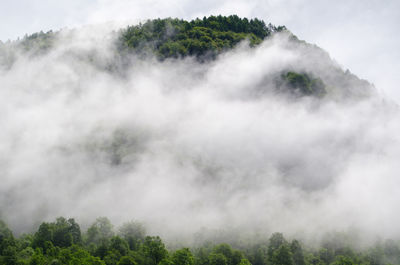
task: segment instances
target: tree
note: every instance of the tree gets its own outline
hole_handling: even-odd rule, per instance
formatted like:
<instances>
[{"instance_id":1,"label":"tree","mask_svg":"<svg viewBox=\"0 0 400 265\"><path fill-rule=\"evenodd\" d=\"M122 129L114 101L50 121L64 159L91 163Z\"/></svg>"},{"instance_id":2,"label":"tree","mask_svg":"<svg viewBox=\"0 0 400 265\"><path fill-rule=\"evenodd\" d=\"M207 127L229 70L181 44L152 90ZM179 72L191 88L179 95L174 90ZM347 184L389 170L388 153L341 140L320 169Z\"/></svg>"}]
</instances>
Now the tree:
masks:
<instances>
[{"instance_id":1,"label":"tree","mask_svg":"<svg viewBox=\"0 0 400 265\"><path fill-rule=\"evenodd\" d=\"M111 223L108 218L104 217L98 217L95 222L88 228L87 233L86 243L88 244L92 243L97 245L101 243L102 242L107 242L114 236L113 227Z\"/></svg>"},{"instance_id":2,"label":"tree","mask_svg":"<svg viewBox=\"0 0 400 265\"><path fill-rule=\"evenodd\" d=\"M136 261L131 257L127 256L123 256L119 261L117 264L118 265L137 265Z\"/></svg>"},{"instance_id":3,"label":"tree","mask_svg":"<svg viewBox=\"0 0 400 265\"><path fill-rule=\"evenodd\" d=\"M52 231L53 235L52 242L55 246L66 247L71 246L73 243L73 237L71 233L70 232L70 225L68 221L64 218L62 217L58 217L60 218L57 218L55 223L51 224L50 228Z\"/></svg>"},{"instance_id":4,"label":"tree","mask_svg":"<svg viewBox=\"0 0 400 265\"><path fill-rule=\"evenodd\" d=\"M118 236L113 236L115 237L111 238L110 248L111 250L115 250L119 252L120 254L120 255L124 256L128 254L129 248L128 243L123 239Z\"/></svg>"},{"instance_id":5,"label":"tree","mask_svg":"<svg viewBox=\"0 0 400 265\"><path fill-rule=\"evenodd\" d=\"M188 248L182 248L184 249L177 250L172 256L172 260L174 264L179 265L193 265L194 263L194 258L192 254Z\"/></svg>"},{"instance_id":6,"label":"tree","mask_svg":"<svg viewBox=\"0 0 400 265\"><path fill-rule=\"evenodd\" d=\"M139 245L143 242L146 234L144 226L141 223L132 221L130 222L124 223L119 229L119 235L123 237L128 243L131 250L137 250L139 249Z\"/></svg>"},{"instance_id":7,"label":"tree","mask_svg":"<svg viewBox=\"0 0 400 265\"><path fill-rule=\"evenodd\" d=\"M223 254L219 253L211 253L209 256L209 264L212 265L228 265L228 263L227 259Z\"/></svg>"},{"instance_id":8,"label":"tree","mask_svg":"<svg viewBox=\"0 0 400 265\"><path fill-rule=\"evenodd\" d=\"M53 237L53 232L49 223L47 223L43 222L39 227L38 231L35 233L32 245L33 248L40 248L45 249L45 242L48 241L52 241Z\"/></svg>"},{"instance_id":9,"label":"tree","mask_svg":"<svg viewBox=\"0 0 400 265\"><path fill-rule=\"evenodd\" d=\"M233 251L230 245L229 245L225 243L217 245L213 250L213 253L225 255L223 256L226 258L227 262L228 265L234 264L233 259ZM240 256L238 262L240 262L241 258Z\"/></svg>"},{"instance_id":10,"label":"tree","mask_svg":"<svg viewBox=\"0 0 400 265\"><path fill-rule=\"evenodd\" d=\"M268 257L267 252L268 252L266 247L264 246L257 246L252 250L253 252L249 259L250 259L250 262L254 265L263 265L267 263Z\"/></svg>"},{"instance_id":11,"label":"tree","mask_svg":"<svg viewBox=\"0 0 400 265\"><path fill-rule=\"evenodd\" d=\"M0 263L3 264L12 265L16 265L17 263L17 252L16 247L12 246L8 246L3 250L2 257L0 255Z\"/></svg>"},{"instance_id":12,"label":"tree","mask_svg":"<svg viewBox=\"0 0 400 265\"><path fill-rule=\"evenodd\" d=\"M305 261L303 251L301 246L298 240L293 240L291 244L290 245L290 250L293 256L293 260L295 265L305 265Z\"/></svg>"},{"instance_id":13,"label":"tree","mask_svg":"<svg viewBox=\"0 0 400 265\"><path fill-rule=\"evenodd\" d=\"M287 72L283 77L288 87L293 90L299 92L303 95L311 95L315 96L320 97L324 96L326 93L325 85L323 81L319 78L314 78L314 79L309 75L305 73Z\"/></svg>"},{"instance_id":14,"label":"tree","mask_svg":"<svg viewBox=\"0 0 400 265\"><path fill-rule=\"evenodd\" d=\"M272 258L272 264L277 265L293 265L294 263L292 255L289 248L286 244L282 244L276 251L274 251Z\"/></svg>"},{"instance_id":15,"label":"tree","mask_svg":"<svg viewBox=\"0 0 400 265\"><path fill-rule=\"evenodd\" d=\"M15 246L15 240L11 231L8 227L4 221L0 220L0 256L4 254L2 253L10 246Z\"/></svg>"},{"instance_id":16,"label":"tree","mask_svg":"<svg viewBox=\"0 0 400 265\"><path fill-rule=\"evenodd\" d=\"M159 262L159 265L176 265L180 263L175 263L169 258L165 258Z\"/></svg>"},{"instance_id":17,"label":"tree","mask_svg":"<svg viewBox=\"0 0 400 265\"><path fill-rule=\"evenodd\" d=\"M287 244L286 240L284 238L282 233L276 233L272 234L269 240L267 255L268 255L268 259L272 264L273 262L273 258L275 254L276 251L283 245Z\"/></svg>"},{"instance_id":18,"label":"tree","mask_svg":"<svg viewBox=\"0 0 400 265\"><path fill-rule=\"evenodd\" d=\"M146 257L151 258L152 264L157 265L160 261L168 256L168 253L163 242L162 241L160 237L153 237L147 236L145 239L144 243L142 245L142 251Z\"/></svg>"},{"instance_id":19,"label":"tree","mask_svg":"<svg viewBox=\"0 0 400 265\"><path fill-rule=\"evenodd\" d=\"M241 260L239 264L240 265L252 265L249 260L248 260L244 258L242 259Z\"/></svg>"},{"instance_id":20,"label":"tree","mask_svg":"<svg viewBox=\"0 0 400 265\"><path fill-rule=\"evenodd\" d=\"M40 249L36 249L35 252L32 257L30 263L30 265L41 265L45 264L45 259L41 250Z\"/></svg>"},{"instance_id":21,"label":"tree","mask_svg":"<svg viewBox=\"0 0 400 265\"><path fill-rule=\"evenodd\" d=\"M337 255L335 262L332 263L332 265L352 265L354 264L351 258L340 255L338 257Z\"/></svg>"},{"instance_id":22,"label":"tree","mask_svg":"<svg viewBox=\"0 0 400 265\"><path fill-rule=\"evenodd\" d=\"M68 247L74 244L81 244L81 234L79 225L72 219L68 219L68 220L63 217L58 217L54 223L47 223L43 222L39 227L38 232L34 236L32 245L34 248L39 247L46 251L46 243L47 241L52 243L52 245L60 247Z\"/></svg>"}]
</instances>

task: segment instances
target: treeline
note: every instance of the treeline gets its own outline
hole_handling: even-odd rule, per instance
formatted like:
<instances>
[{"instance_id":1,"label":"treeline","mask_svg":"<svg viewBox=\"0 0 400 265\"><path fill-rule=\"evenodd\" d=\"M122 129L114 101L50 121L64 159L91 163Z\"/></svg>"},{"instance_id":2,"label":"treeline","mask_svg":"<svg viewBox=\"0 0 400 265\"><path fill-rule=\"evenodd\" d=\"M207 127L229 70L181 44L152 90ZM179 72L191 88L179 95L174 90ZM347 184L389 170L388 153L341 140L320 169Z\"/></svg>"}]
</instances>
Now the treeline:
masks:
<instances>
[{"instance_id":1,"label":"treeline","mask_svg":"<svg viewBox=\"0 0 400 265\"><path fill-rule=\"evenodd\" d=\"M363 251L353 249L346 242L338 240L326 240L319 249L306 247L299 241L295 239L288 242L281 233L275 233L268 239L262 242L234 247L226 243L219 244L205 243L201 246L190 248L168 249L160 237L147 235L144 227L140 223L134 222L125 223L115 233L113 226L107 218L99 218L90 226L86 232L82 233L79 225L72 219L67 219L60 217L54 222L43 222L34 234L24 234L16 238L4 222L0 221L0 264L12 265L16 264L49 265L67 264L110 265L265 265L350 265L354 264L371 265L400 264L400 252L399 243L390 240L379 243Z\"/></svg>"},{"instance_id":2,"label":"treeline","mask_svg":"<svg viewBox=\"0 0 400 265\"><path fill-rule=\"evenodd\" d=\"M154 55L159 59L174 58L189 56L194 56L201 60L214 58L220 53L233 47L245 39L249 41L251 46L257 45L273 33L287 30L284 26L275 26L271 24L266 25L265 21L255 18L253 19L241 18L236 15L226 16L219 15L195 19L190 21L174 18L156 19L148 20L144 23L127 27L122 29L117 32L117 39L115 43L115 51L118 56L125 56L133 53L141 56ZM54 44L55 39L59 36L61 31L55 32L51 31L45 32L41 31L30 35L26 35L21 39L11 42L9 41L4 44L0 41L0 62L7 56L5 46L13 46L32 55L39 55L48 52ZM68 29L63 31L68 34Z\"/></svg>"},{"instance_id":3,"label":"treeline","mask_svg":"<svg viewBox=\"0 0 400 265\"><path fill-rule=\"evenodd\" d=\"M269 36L274 32L282 31L287 29L283 26L276 27L270 24L267 26L264 21L257 19L240 18L236 15L226 16L219 15L206 17L189 21L169 18L149 20L143 24L128 27L120 32L119 47L124 50L133 51L140 54L153 53L161 59L172 57L177 58L189 55L204 58L213 58L219 53L225 50L230 49L243 40L248 39L251 46L261 43L263 39Z\"/></svg>"}]
</instances>

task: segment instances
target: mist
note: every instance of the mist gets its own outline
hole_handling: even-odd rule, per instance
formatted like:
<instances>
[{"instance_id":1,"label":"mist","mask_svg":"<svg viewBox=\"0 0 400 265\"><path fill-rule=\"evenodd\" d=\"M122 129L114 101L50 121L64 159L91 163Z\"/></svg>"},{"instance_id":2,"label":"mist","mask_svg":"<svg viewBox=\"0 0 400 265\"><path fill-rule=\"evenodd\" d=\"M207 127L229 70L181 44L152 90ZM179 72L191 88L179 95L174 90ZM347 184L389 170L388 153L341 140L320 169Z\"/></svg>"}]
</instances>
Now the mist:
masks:
<instances>
[{"instance_id":1,"label":"mist","mask_svg":"<svg viewBox=\"0 0 400 265\"><path fill-rule=\"evenodd\" d=\"M160 60L150 57L145 59L132 56L128 58L129 64L119 65L113 49L113 33L103 28L90 27L61 34L50 52L39 56L18 52L12 66L0 71L0 179L0 215L16 233L31 231L43 220L52 220L58 216L72 217L86 226L100 216L107 216L116 225L133 219L144 223L150 233L158 234L166 238L189 237L202 229L240 231L244 233L269 233L279 231L288 235L315 236L334 231L347 231L354 229L370 236L399 238L397 205L400 200L398 170L400 117L398 107L377 93L372 85L349 74L343 81L344 70L321 49L292 41L287 34L277 34L254 49L246 42L210 61L201 63L194 58ZM324 98L290 95L276 86L273 77L288 69L312 73L324 80L331 92ZM110 70L111 62L118 66Z\"/></svg>"}]
</instances>

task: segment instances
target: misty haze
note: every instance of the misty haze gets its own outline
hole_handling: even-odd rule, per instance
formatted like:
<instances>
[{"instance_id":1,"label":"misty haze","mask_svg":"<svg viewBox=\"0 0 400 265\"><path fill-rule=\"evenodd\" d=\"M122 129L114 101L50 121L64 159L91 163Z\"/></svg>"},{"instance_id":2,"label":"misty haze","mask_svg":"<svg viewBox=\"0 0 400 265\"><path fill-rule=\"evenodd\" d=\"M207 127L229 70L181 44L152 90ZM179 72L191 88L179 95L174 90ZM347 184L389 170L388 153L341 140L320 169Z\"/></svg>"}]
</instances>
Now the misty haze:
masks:
<instances>
[{"instance_id":1,"label":"misty haze","mask_svg":"<svg viewBox=\"0 0 400 265\"><path fill-rule=\"evenodd\" d=\"M261 21L253 24L255 29L223 30L208 22L181 24L183 20L165 19L145 22L137 25L119 27L110 23L29 35L15 41L0 43L0 217L4 222L0 242L6 223L16 238L24 233L35 233L42 222L53 222L58 217L72 218L81 225L82 233L101 217L107 217L117 228L131 220L141 224L149 235L159 235L169 246L191 246L208 241L237 244L240 239L264 243L275 232L310 243L320 242L328 234L341 233L358 237L357 247L368 245L376 239L400 239L398 204L400 200L399 185L400 129L398 105L379 93L371 83L361 79L339 64L322 49L299 39L283 26L266 25ZM189 263L165 263L161 260L145 263L136 258L136 263L117 264L193 264ZM375 263L317 263L329 264L396 264L394 259ZM100 263L33 263L27 257L24 264L104 264ZM300 264L295 259L294 263L280 263L267 257L266 264ZM213 263L210 257L208 262L195 264L240 264L235 262ZM248 258L252 264L259 264L248 253ZM265 32L256 33L259 23Z\"/></svg>"}]
</instances>

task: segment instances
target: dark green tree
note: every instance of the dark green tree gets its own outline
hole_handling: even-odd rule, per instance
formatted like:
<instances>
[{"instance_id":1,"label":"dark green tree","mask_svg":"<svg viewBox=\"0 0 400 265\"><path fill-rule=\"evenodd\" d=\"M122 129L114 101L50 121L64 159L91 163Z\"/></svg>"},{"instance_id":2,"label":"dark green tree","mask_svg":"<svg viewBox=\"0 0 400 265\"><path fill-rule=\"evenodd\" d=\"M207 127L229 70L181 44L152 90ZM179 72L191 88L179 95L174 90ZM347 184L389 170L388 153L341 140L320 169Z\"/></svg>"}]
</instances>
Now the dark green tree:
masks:
<instances>
[{"instance_id":1,"label":"dark green tree","mask_svg":"<svg viewBox=\"0 0 400 265\"><path fill-rule=\"evenodd\" d=\"M290 250L293 256L293 260L295 265L305 265L305 260L302 247L299 241L297 240L293 240L290 245Z\"/></svg>"},{"instance_id":2,"label":"dark green tree","mask_svg":"<svg viewBox=\"0 0 400 265\"><path fill-rule=\"evenodd\" d=\"M228 261L226 257L221 253L211 253L209 256L209 264L212 265L228 265Z\"/></svg>"},{"instance_id":3,"label":"dark green tree","mask_svg":"<svg viewBox=\"0 0 400 265\"><path fill-rule=\"evenodd\" d=\"M340 255L338 256L337 256L335 260L332 264L333 265L352 265L354 264L351 258Z\"/></svg>"},{"instance_id":4,"label":"dark green tree","mask_svg":"<svg viewBox=\"0 0 400 265\"><path fill-rule=\"evenodd\" d=\"M137 265L138 263L131 257L127 256L123 256L119 261L117 264L118 265Z\"/></svg>"},{"instance_id":5,"label":"dark green tree","mask_svg":"<svg viewBox=\"0 0 400 265\"><path fill-rule=\"evenodd\" d=\"M4 254L3 253L9 246L14 247L16 243L11 230L9 229L7 225L4 221L0 220L0 256Z\"/></svg>"},{"instance_id":6,"label":"dark green tree","mask_svg":"<svg viewBox=\"0 0 400 265\"><path fill-rule=\"evenodd\" d=\"M17 250L15 246L7 246L3 251L2 256L0 256L0 264L12 265L16 265L17 263Z\"/></svg>"},{"instance_id":7,"label":"dark green tree","mask_svg":"<svg viewBox=\"0 0 400 265\"><path fill-rule=\"evenodd\" d=\"M124 256L128 254L129 248L128 243L123 239L118 236L111 237L110 250L115 250L119 252L121 256Z\"/></svg>"},{"instance_id":8,"label":"dark green tree","mask_svg":"<svg viewBox=\"0 0 400 265\"><path fill-rule=\"evenodd\" d=\"M185 265L193 265L194 263L194 258L191 252L188 248L184 248L174 252L171 259L172 260L174 264Z\"/></svg>"},{"instance_id":9,"label":"dark green tree","mask_svg":"<svg viewBox=\"0 0 400 265\"><path fill-rule=\"evenodd\" d=\"M274 254L282 245L286 245L287 243L287 242L284 238L282 233L275 233L273 234L272 234L269 240L268 249L267 251L268 259L272 264L273 261Z\"/></svg>"},{"instance_id":10,"label":"dark green tree","mask_svg":"<svg viewBox=\"0 0 400 265\"><path fill-rule=\"evenodd\" d=\"M39 227L38 231L35 233L32 245L33 248L40 248L45 249L45 243L46 241L50 241L51 242L53 238L53 229L52 229L50 224L48 223L43 222Z\"/></svg>"},{"instance_id":11,"label":"dark green tree","mask_svg":"<svg viewBox=\"0 0 400 265\"><path fill-rule=\"evenodd\" d=\"M289 248L287 244L282 244L278 249L274 251L272 258L272 264L277 265L293 265L294 263L292 255Z\"/></svg>"},{"instance_id":12,"label":"dark green tree","mask_svg":"<svg viewBox=\"0 0 400 265\"><path fill-rule=\"evenodd\" d=\"M240 263L237 265L252 265L249 260L248 260L244 258L242 259L241 259Z\"/></svg>"},{"instance_id":13,"label":"dark green tree","mask_svg":"<svg viewBox=\"0 0 400 265\"><path fill-rule=\"evenodd\" d=\"M168 252L165 247L165 246L160 237L153 237L147 236L144 241L142 245L142 251L146 257L150 258L151 262L151 264L155 265L168 256Z\"/></svg>"}]
</instances>

